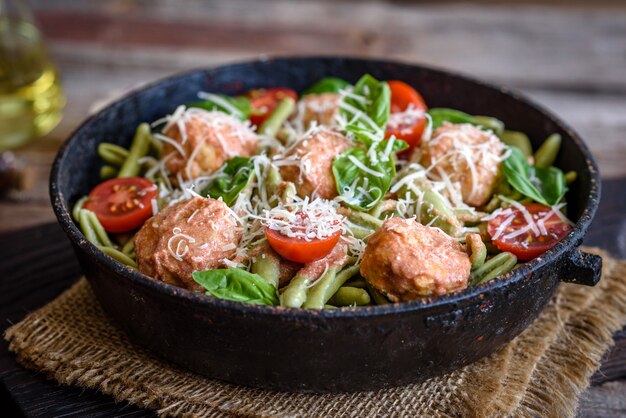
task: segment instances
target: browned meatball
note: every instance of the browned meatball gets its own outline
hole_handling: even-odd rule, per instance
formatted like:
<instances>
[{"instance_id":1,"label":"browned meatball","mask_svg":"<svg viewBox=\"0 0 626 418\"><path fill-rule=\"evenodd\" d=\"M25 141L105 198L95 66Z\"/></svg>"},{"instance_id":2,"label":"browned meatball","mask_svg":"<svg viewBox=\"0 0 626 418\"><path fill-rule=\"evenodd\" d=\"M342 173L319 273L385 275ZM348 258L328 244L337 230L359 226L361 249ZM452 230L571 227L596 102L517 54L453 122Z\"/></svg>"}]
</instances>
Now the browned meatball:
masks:
<instances>
[{"instance_id":1,"label":"browned meatball","mask_svg":"<svg viewBox=\"0 0 626 418\"><path fill-rule=\"evenodd\" d=\"M297 274L300 276L308 277L312 280L317 280L324 272L327 268L339 267L343 266L346 262L348 258L348 253L347 255L348 247L344 242L339 241L327 255L323 258L304 264Z\"/></svg>"},{"instance_id":2,"label":"browned meatball","mask_svg":"<svg viewBox=\"0 0 626 418\"><path fill-rule=\"evenodd\" d=\"M334 93L322 93L320 94L309 94L302 97L298 103L297 111L298 113L297 117L301 117L304 126L307 130L314 121L319 125L328 126L336 126L335 117L338 111L341 100L341 95Z\"/></svg>"},{"instance_id":3,"label":"browned meatball","mask_svg":"<svg viewBox=\"0 0 626 418\"><path fill-rule=\"evenodd\" d=\"M351 147L349 141L341 134L328 130L323 129L314 132L295 146L284 157L288 159L295 159L301 163L292 165L284 165L279 169L284 180L293 182L300 197L311 196L315 192L320 198L331 199L338 195L332 168L333 159L347 150Z\"/></svg>"},{"instance_id":4,"label":"browned meatball","mask_svg":"<svg viewBox=\"0 0 626 418\"><path fill-rule=\"evenodd\" d=\"M163 155L166 167L175 181L179 173L186 180L195 178L202 174L208 174L219 168L226 160L238 156L248 157L255 153L258 145L258 139L252 129L239 120L233 117L218 111L209 112L199 109L188 109L182 117L180 124L185 127L182 133L178 123L174 123L164 131L164 135L175 141L184 150L184 156L178 148L168 142L164 142Z\"/></svg>"},{"instance_id":5,"label":"browned meatball","mask_svg":"<svg viewBox=\"0 0 626 418\"><path fill-rule=\"evenodd\" d=\"M222 201L195 197L166 208L148 220L135 236L135 246L139 270L146 275L170 284L192 290L203 290L192 278L192 272L213 269L222 266L223 259L232 257L240 239L240 233L235 219Z\"/></svg>"},{"instance_id":6,"label":"browned meatball","mask_svg":"<svg viewBox=\"0 0 626 418\"><path fill-rule=\"evenodd\" d=\"M394 302L408 301L423 297L442 295L466 288L471 266L469 258L458 241L450 237L440 230L422 225L415 221L399 218L391 218L384 223L382 227L369 238L360 267L361 275L374 287Z\"/></svg>"},{"instance_id":7,"label":"browned meatball","mask_svg":"<svg viewBox=\"0 0 626 418\"><path fill-rule=\"evenodd\" d=\"M484 131L477 127L469 124L451 124L447 123L434 131L431 140L423 143L421 149L421 164L426 167L434 166L430 171L430 175L433 179L442 180L447 175L452 183L460 182L460 189L463 200L466 204L477 207L485 204L491 196L500 174L501 156L504 150L504 145L493 133Z\"/></svg>"}]
</instances>

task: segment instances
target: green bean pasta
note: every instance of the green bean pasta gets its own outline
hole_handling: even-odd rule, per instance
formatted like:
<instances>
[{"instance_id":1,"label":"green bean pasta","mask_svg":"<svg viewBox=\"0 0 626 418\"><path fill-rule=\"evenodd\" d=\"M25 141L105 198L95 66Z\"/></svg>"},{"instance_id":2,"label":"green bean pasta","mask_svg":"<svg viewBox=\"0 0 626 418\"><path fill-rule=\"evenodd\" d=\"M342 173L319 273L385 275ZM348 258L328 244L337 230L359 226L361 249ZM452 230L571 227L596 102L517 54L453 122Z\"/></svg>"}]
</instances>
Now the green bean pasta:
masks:
<instances>
[{"instance_id":1,"label":"green bean pasta","mask_svg":"<svg viewBox=\"0 0 626 418\"><path fill-rule=\"evenodd\" d=\"M155 279L215 298L294 309L352 309L434 298L506 278L519 266L542 255L569 233L573 224L567 218L566 196L569 185L577 181L575 171L564 172L554 164L560 161L561 136L557 133L539 139L493 115L475 115L454 109L454 97L447 108L430 108L413 87L400 80L378 80L367 74L352 83L334 77L320 80L301 94L287 87L258 88L233 96L201 91L187 103L171 103L171 113L137 126L133 138L109 139L98 146L100 182L85 196L77 196L72 215L86 239L111 258Z\"/></svg>"}]
</instances>

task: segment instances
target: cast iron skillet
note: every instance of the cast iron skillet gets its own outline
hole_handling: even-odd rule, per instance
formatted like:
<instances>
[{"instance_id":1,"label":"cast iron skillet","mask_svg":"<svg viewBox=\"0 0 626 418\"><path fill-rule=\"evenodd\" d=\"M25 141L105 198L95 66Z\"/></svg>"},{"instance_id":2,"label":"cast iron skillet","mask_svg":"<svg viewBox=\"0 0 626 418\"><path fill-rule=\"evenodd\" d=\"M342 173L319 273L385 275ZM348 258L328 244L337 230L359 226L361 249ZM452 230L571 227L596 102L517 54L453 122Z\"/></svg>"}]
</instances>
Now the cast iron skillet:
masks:
<instances>
[{"instance_id":1,"label":"cast iron skillet","mask_svg":"<svg viewBox=\"0 0 626 418\"><path fill-rule=\"evenodd\" d=\"M52 170L50 187L51 199L56 216L71 241L81 265L102 307L134 340L164 358L203 374L233 383L280 390L321 392L370 390L415 382L459 368L491 353L520 333L536 318L562 280L593 286L600 278L601 258L578 251L598 205L600 193L599 173L590 152L578 135L556 117L515 93L451 73L420 66L377 60L328 57L324 58L284 58L261 60L190 72L164 79L124 97L90 118L77 129L60 150ZM152 280L104 255L86 240L72 220L69 212L73 203L97 184L100 162L96 152L97 143L105 141L128 146L138 123L153 121L173 111L179 104L194 101L199 90L229 94L238 94L254 87L288 86L300 91L325 76L337 76L354 83L365 72L379 79L401 79L418 89L430 107L452 107L474 114L492 115L504 121L508 128L528 133L535 147L550 134L558 131L564 138L557 165L565 171L576 170L578 178L567 195L569 217L577 223L571 233L550 251L520 268L491 282L442 297L406 303L353 309L321 310L295 310L249 305L211 298Z\"/></svg>"}]
</instances>

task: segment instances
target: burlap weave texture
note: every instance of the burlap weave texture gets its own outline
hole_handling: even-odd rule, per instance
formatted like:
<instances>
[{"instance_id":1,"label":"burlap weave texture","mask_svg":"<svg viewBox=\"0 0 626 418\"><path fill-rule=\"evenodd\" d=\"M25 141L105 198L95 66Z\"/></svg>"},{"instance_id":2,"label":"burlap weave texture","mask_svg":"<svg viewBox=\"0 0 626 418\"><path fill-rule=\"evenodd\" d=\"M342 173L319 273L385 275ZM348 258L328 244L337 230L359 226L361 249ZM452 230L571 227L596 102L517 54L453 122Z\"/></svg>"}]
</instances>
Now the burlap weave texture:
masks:
<instances>
[{"instance_id":1,"label":"burlap weave texture","mask_svg":"<svg viewBox=\"0 0 626 418\"><path fill-rule=\"evenodd\" d=\"M593 288L568 284L563 284L540 318L527 330L498 353L455 372L414 385L372 392L316 395L280 393L236 386L203 377L164 362L129 341L125 334L111 324L100 308L87 282L82 279L58 298L7 330L5 337L23 364L43 372L63 384L95 388L118 399L156 410L162 415L215 417L224 415L288 417L354 416L450 416L454 417L547 416L574 416L579 396L588 385L591 374L598 368L602 356L612 344L612 334L626 324L626 261L618 261L597 250L604 258L603 279Z\"/></svg>"}]
</instances>

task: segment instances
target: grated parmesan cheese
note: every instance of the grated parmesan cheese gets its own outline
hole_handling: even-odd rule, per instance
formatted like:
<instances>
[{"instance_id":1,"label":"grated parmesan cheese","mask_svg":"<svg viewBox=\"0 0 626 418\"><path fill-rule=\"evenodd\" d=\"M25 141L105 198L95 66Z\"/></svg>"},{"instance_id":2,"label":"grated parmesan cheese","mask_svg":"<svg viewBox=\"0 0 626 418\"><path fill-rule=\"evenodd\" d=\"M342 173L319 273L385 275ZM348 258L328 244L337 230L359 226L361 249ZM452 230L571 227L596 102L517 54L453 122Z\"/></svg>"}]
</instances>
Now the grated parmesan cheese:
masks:
<instances>
[{"instance_id":1,"label":"grated parmesan cheese","mask_svg":"<svg viewBox=\"0 0 626 418\"><path fill-rule=\"evenodd\" d=\"M353 156L349 154L348 158L356 167L363 171L376 177L383 177L386 175L383 173L381 173L370 168L366 166Z\"/></svg>"},{"instance_id":2,"label":"grated parmesan cheese","mask_svg":"<svg viewBox=\"0 0 626 418\"><path fill-rule=\"evenodd\" d=\"M221 260L221 263L225 265L226 267L231 268L239 268L244 267L243 263L230 260L226 258L225 258Z\"/></svg>"},{"instance_id":3,"label":"grated parmesan cheese","mask_svg":"<svg viewBox=\"0 0 626 418\"><path fill-rule=\"evenodd\" d=\"M270 229L277 231L283 235L288 237L299 238L308 241L315 239L323 239L334 235L338 232L343 232L344 228L343 224L345 219L342 215L338 214L336 210L337 206L336 202L318 198L311 200L306 196L304 199L298 198L292 203L284 204L280 204L276 207L271 209L265 209L262 216L254 215L250 215L251 218L260 220L262 225Z\"/></svg>"},{"instance_id":4,"label":"grated parmesan cheese","mask_svg":"<svg viewBox=\"0 0 626 418\"><path fill-rule=\"evenodd\" d=\"M192 236L182 233L181 228L175 227L172 231L172 236L168 239L167 246L169 252L173 257L179 261L182 261L182 257L188 252L189 248L188 243L194 243L197 241ZM172 247L177 238L178 239L175 251Z\"/></svg>"},{"instance_id":5,"label":"grated parmesan cheese","mask_svg":"<svg viewBox=\"0 0 626 418\"><path fill-rule=\"evenodd\" d=\"M230 103L218 95L202 91L198 93L198 98L209 101L225 109L232 115L240 118L242 115L239 109L230 104Z\"/></svg>"}]
</instances>

